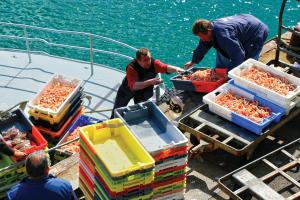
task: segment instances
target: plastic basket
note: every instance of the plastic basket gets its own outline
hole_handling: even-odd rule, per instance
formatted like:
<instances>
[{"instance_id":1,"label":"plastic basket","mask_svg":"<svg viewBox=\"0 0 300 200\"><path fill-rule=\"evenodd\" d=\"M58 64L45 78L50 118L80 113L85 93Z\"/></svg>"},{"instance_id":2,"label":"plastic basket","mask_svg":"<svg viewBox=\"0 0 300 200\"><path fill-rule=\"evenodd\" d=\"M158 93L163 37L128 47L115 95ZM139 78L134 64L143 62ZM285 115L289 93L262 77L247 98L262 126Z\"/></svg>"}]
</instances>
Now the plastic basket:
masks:
<instances>
[{"instance_id":1,"label":"plastic basket","mask_svg":"<svg viewBox=\"0 0 300 200\"><path fill-rule=\"evenodd\" d=\"M61 113L60 113L56 116L49 115L42 113L37 112L30 109L28 112L30 115L30 119L35 125L42 126L46 128L51 128L56 127L54 128L59 129L68 118L73 111L74 113L74 107L78 107L82 102L81 97L82 99L82 93L78 93L72 99L66 106L62 111Z\"/></svg>"},{"instance_id":2,"label":"plastic basket","mask_svg":"<svg viewBox=\"0 0 300 200\"><path fill-rule=\"evenodd\" d=\"M59 142L58 141L57 145L60 145L66 142L67 137L77 128L80 127L97 123L102 122L103 121L92 117L91 117L84 115L80 115L75 122L73 122ZM63 152L68 155L72 155L73 153L74 152L65 151L59 148L55 150L59 152ZM79 138L79 135L78 136Z\"/></svg>"},{"instance_id":3,"label":"plastic basket","mask_svg":"<svg viewBox=\"0 0 300 200\"><path fill-rule=\"evenodd\" d=\"M88 189L85 183L82 179L79 179L79 186L85 197L85 199L90 200L94 200L93 196L94 196Z\"/></svg>"},{"instance_id":4,"label":"plastic basket","mask_svg":"<svg viewBox=\"0 0 300 200\"><path fill-rule=\"evenodd\" d=\"M37 95L28 103L28 107L34 111L38 111L39 113L43 113L52 116L52 117L58 115L58 113L60 113L66 105L72 98L80 89L81 83L82 85L82 80L81 80L74 78L68 77L61 75L55 74L47 83ZM61 104L57 110L47 109L39 106L38 103L38 102L44 91L57 82L58 82L65 85L71 85L75 87L73 91L66 97L65 101Z\"/></svg>"},{"instance_id":5,"label":"plastic basket","mask_svg":"<svg viewBox=\"0 0 300 200\"><path fill-rule=\"evenodd\" d=\"M100 179L101 176L101 178L108 186L112 192L117 192L128 191L135 187L142 185L147 185L152 183L154 179L154 171L152 170L144 173L140 173L128 176L125 176L121 179L114 180L113 177L109 176L109 173L105 170L103 166L97 166L91 163L91 160L94 160L94 158L88 158L92 155L88 152L87 152L85 148L81 148L80 156L82 160L92 173L93 173L97 174Z\"/></svg>"},{"instance_id":6,"label":"plastic basket","mask_svg":"<svg viewBox=\"0 0 300 200\"><path fill-rule=\"evenodd\" d=\"M132 131L135 136L151 155L155 155L159 153L168 149L177 147L186 146L188 141L187 139L176 126L173 125L154 103L150 101L149 101L131 106L116 109L115 112L117 117L121 118Z\"/></svg>"},{"instance_id":7,"label":"plastic basket","mask_svg":"<svg viewBox=\"0 0 300 200\"><path fill-rule=\"evenodd\" d=\"M186 175L182 175L182 176L169 180L168 180L164 182L154 183L154 189L153 187L154 196L174 190L181 190L185 188L186 184Z\"/></svg>"},{"instance_id":8,"label":"plastic basket","mask_svg":"<svg viewBox=\"0 0 300 200\"><path fill-rule=\"evenodd\" d=\"M157 162L156 161L155 168L155 173L159 172L163 170L166 170L170 168L178 167L179 166L186 165L188 160L188 156L186 155L180 155L182 156L178 156L171 158L167 159Z\"/></svg>"},{"instance_id":9,"label":"plastic basket","mask_svg":"<svg viewBox=\"0 0 300 200\"><path fill-rule=\"evenodd\" d=\"M44 149L47 145L47 142L35 126L33 126L31 122L26 118L24 114L20 109L17 109L12 112L8 115L10 116L5 119L0 121L0 132L8 130L10 128L14 127L18 129L23 132L25 132L29 135L26 136L29 137L31 142L31 147L24 150L24 152L28 155L33 152L35 151ZM14 157L12 158L15 160L21 160L23 159L18 159Z\"/></svg>"},{"instance_id":10,"label":"plastic basket","mask_svg":"<svg viewBox=\"0 0 300 200\"><path fill-rule=\"evenodd\" d=\"M138 190L135 191L130 193L123 193L122 195L116 196L110 196L110 195L105 189L102 184L99 184L99 182L95 184L95 191L97 196L98 194L98 198L102 200L104 199L111 200L146 200L151 199L151 198L153 194L153 190L151 187L147 187L143 190L140 191Z\"/></svg>"},{"instance_id":11,"label":"plastic basket","mask_svg":"<svg viewBox=\"0 0 300 200\"><path fill-rule=\"evenodd\" d=\"M280 70L270 66L268 66L260 62L253 59L248 59L237 67L228 72L230 78L234 79L235 84L252 92L256 95L276 104L284 108L288 111L298 103L300 99L297 95L300 93L300 79L294 76L281 71ZM259 85L249 80L242 78L241 74L243 70L251 68L252 66L256 66L258 68L271 73L277 76L283 77L298 87L296 89L285 96L275 92L269 89Z\"/></svg>"},{"instance_id":12,"label":"plastic basket","mask_svg":"<svg viewBox=\"0 0 300 200\"><path fill-rule=\"evenodd\" d=\"M262 135L262 130L268 126L272 122L278 122L285 113L284 109L266 100L256 96L231 84L227 83L216 90L208 94L203 97L203 101L209 105L209 110L226 119L258 135ZM257 100L259 103L259 105L268 106L272 111L272 115L269 117L262 120L264 121L257 123L220 105L215 102L217 96L227 92L231 91L235 94L246 98L250 100Z\"/></svg>"},{"instance_id":13,"label":"plastic basket","mask_svg":"<svg viewBox=\"0 0 300 200\"><path fill-rule=\"evenodd\" d=\"M81 106L79 106L75 112L72 115L58 131L53 131L49 129L42 127L38 126L37 128L44 134L46 138L49 138L49 140L53 139L57 139L57 143L58 142L60 137L62 137L64 133L65 133L67 129L72 123L74 121L78 118L83 111Z\"/></svg>"},{"instance_id":14,"label":"plastic basket","mask_svg":"<svg viewBox=\"0 0 300 200\"><path fill-rule=\"evenodd\" d=\"M134 136L130 131L124 124L120 119L112 119L114 120L109 120L102 123L87 126L80 128L80 137L83 141L109 172L110 176L114 177L118 177L133 173L133 172L151 168L155 167L154 166L154 160L143 147L139 143Z\"/></svg>"},{"instance_id":15,"label":"plastic basket","mask_svg":"<svg viewBox=\"0 0 300 200\"><path fill-rule=\"evenodd\" d=\"M174 148L167 149L162 151L157 154L151 156L155 159L155 161L159 161L167 158L176 156L185 155L188 153L188 148L189 148L187 144L186 146L182 146Z\"/></svg>"},{"instance_id":16,"label":"plastic basket","mask_svg":"<svg viewBox=\"0 0 300 200\"><path fill-rule=\"evenodd\" d=\"M215 71L221 78L214 82L202 81L182 80L182 76L184 75L193 73L199 70L204 70L209 69L211 68L200 68L194 67L186 71L181 74L171 78L170 80L171 80L175 88L178 90L190 91L201 92L207 93L212 91L220 86L228 80L227 73L227 69L225 68L216 68Z\"/></svg>"}]
</instances>

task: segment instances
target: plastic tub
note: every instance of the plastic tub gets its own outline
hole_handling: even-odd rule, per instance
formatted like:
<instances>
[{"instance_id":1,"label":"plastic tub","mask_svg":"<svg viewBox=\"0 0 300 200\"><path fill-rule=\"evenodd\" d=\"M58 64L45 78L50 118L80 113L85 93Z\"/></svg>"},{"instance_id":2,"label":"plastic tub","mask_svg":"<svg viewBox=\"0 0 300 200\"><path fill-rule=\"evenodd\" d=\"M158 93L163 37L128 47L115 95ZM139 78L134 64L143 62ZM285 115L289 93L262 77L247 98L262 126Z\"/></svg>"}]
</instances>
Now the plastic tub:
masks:
<instances>
[{"instance_id":1,"label":"plastic tub","mask_svg":"<svg viewBox=\"0 0 300 200\"><path fill-rule=\"evenodd\" d=\"M248 59L237 67L228 72L229 77L233 79L235 84L250 91L254 94L278 105L288 111L293 107L300 101L300 97L297 96L300 92L300 79L294 76L281 71L271 66L266 65L261 62L257 61L253 59ZM296 89L290 92L285 96L278 93L255 83L242 77L241 74L243 70L253 67L254 65L258 68L271 73L277 76L283 77L287 79L292 84L296 85Z\"/></svg>"},{"instance_id":2,"label":"plastic tub","mask_svg":"<svg viewBox=\"0 0 300 200\"><path fill-rule=\"evenodd\" d=\"M149 101L131 106L119 108L115 110L116 116L122 119L131 130L135 136L151 155L156 155L163 151L173 148L179 147L186 146L188 141L187 139L176 126L173 125L160 110L153 102Z\"/></svg>"},{"instance_id":3,"label":"plastic tub","mask_svg":"<svg viewBox=\"0 0 300 200\"><path fill-rule=\"evenodd\" d=\"M55 116L62 111L65 106L80 89L81 83L82 85L82 80L81 80L74 78L68 77L61 75L56 74L51 77L51 78L36 96L27 104L29 108L33 110L33 111L37 111L51 116ZM61 84L74 86L74 88L72 92L68 95L63 103L59 106L57 110L55 110L48 108L44 108L38 105L38 102L41 97L45 91L55 83L59 83Z\"/></svg>"},{"instance_id":4,"label":"plastic tub","mask_svg":"<svg viewBox=\"0 0 300 200\"><path fill-rule=\"evenodd\" d=\"M209 110L214 113L240 126L258 135L262 135L262 130L273 122L279 122L281 118L285 114L285 110L281 107L272 103L271 102L254 95L240 88L228 83L222 86L214 91L208 94L203 97L203 102L209 105ZM258 123L255 122L242 115L236 113L214 102L219 95L226 93L226 92L231 91L236 95L244 97L250 100L257 100L260 106L261 105L269 107L272 111L272 115L269 117L262 120L262 122Z\"/></svg>"},{"instance_id":5,"label":"plastic tub","mask_svg":"<svg viewBox=\"0 0 300 200\"><path fill-rule=\"evenodd\" d=\"M182 80L182 76L184 75L193 73L199 70L203 70L210 69L212 68L198 68L194 67L170 79L177 90L191 91L208 93L212 91L220 86L228 80L227 73L227 69L223 68L215 68L216 73L221 77L221 78L216 81L212 82L204 81L186 80Z\"/></svg>"},{"instance_id":6,"label":"plastic tub","mask_svg":"<svg viewBox=\"0 0 300 200\"><path fill-rule=\"evenodd\" d=\"M137 140L128 128L124 124L120 119L111 119L113 120L108 120L102 123L96 124L91 125L80 128L80 137L92 152L93 155L95 155L108 171L110 176L114 177L118 177L123 176L154 167L154 161L153 159Z\"/></svg>"}]
</instances>

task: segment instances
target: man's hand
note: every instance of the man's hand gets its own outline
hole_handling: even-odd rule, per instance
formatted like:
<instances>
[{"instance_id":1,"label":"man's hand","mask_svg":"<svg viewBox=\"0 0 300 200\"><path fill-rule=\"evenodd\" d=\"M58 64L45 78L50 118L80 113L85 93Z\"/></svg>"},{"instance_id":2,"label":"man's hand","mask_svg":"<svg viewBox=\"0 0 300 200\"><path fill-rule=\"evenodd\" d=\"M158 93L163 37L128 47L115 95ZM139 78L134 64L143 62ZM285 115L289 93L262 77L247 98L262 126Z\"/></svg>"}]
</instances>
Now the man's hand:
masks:
<instances>
[{"instance_id":1,"label":"man's hand","mask_svg":"<svg viewBox=\"0 0 300 200\"><path fill-rule=\"evenodd\" d=\"M176 72L179 73L186 71L185 70L181 68L177 67Z\"/></svg>"},{"instance_id":2,"label":"man's hand","mask_svg":"<svg viewBox=\"0 0 300 200\"><path fill-rule=\"evenodd\" d=\"M188 69L194 65L194 64L196 64L191 61L187 62L184 66L187 68L185 69Z\"/></svg>"},{"instance_id":3,"label":"man's hand","mask_svg":"<svg viewBox=\"0 0 300 200\"><path fill-rule=\"evenodd\" d=\"M163 80L159 78L155 78L151 79L151 84L153 85L157 85L163 82Z\"/></svg>"},{"instance_id":4,"label":"man's hand","mask_svg":"<svg viewBox=\"0 0 300 200\"><path fill-rule=\"evenodd\" d=\"M14 155L15 157L20 158L25 157L27 154L23 152L16 150L15 149Z\"/></svg>"}]
</instances>

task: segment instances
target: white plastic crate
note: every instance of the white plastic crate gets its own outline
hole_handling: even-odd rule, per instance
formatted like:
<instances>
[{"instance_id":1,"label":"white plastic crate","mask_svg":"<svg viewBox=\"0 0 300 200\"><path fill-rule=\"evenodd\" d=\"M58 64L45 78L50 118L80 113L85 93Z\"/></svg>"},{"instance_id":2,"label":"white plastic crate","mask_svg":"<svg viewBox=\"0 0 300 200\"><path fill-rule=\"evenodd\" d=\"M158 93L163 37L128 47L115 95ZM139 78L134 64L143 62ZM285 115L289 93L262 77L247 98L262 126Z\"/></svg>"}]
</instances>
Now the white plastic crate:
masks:
<instances>
[{"instance_id":1,"label":"white plastic crate","mask_svg":"<svg viewBox=\"0 0 300 200\"><path fill-rule=\"evenodd\" d=\"M37 94L31 101L27 104L29 108L35 111L37 111L41 113L54 116L59 114L74 95L79 91L83 81L79 79L68 77L61 75L56 74L51 77L51 78L46 84ZM63 84L75 86L75 88L69 95L66 99L60 106L56 111L48 108L48 109L41 107L38 104L38 102L41 96L45 90L49 88L52 84L57 83L55 82L59 82Z\"/></svg>"},{"instance_id":2,"label":"white plastic crate","mask_svg":"<svg viewBox=\"0 0 300 200\"><path fill-rule=\"evenodd\" d=\"M235 84L251 92L256 95L272 102L276 104L285 109L287 113L295 106L300 102L300 97L298 96L300 92L300 79L294 76L281 71L271 66L266 65L263 63L253 59L248 59L237 67L228 72L229 77L233 79ZM256 66L258 68L271 73L278 76L283 77L293 84L298 87L293 91L289 92L289 94L285 96L275 92L269 89L259 85L249 80L245 79L241 77L241 73L243 70L251 68L252 66Z\"/></svg>"},{"instance_id":3,"label":"white plastic crate","mask_svg":"<svg viewBox=\"0 0 300 200\"><path fill-rule=\"evenodd\" d=\"M183 166L181 165L186 165L188 161L188 157L187 156L182 158L166 161L162 163L158 164L155 165L155 172L158 172L165 169L174 167Z\"/></svg>"}]
</instances>

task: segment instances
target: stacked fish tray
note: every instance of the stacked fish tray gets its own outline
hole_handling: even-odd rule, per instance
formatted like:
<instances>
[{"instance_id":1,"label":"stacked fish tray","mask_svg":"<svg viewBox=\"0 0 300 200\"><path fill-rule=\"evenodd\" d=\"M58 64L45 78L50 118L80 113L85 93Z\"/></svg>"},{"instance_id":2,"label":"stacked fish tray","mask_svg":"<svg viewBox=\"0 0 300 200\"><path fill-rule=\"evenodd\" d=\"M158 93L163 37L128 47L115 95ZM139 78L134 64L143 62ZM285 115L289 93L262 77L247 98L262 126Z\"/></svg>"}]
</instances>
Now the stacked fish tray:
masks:
<instances>
[{"instance_id":1,"label":"stacked fish tray","mask_svg":"<svg viewBox=\"0 0 300 200\"><path fill-rule=\"evenodd\" d=\"M84 115L80 115L78 119L70 126L63 137L62 138L57 144L57 146L61 146L62 147L57 148L54 153L54 158L56 161L60 161L74 154L75 153L79 153L80 148L79 146L79 142L78 140L69 144L65 145L64 144L68 142L77 138L79 139L79 128L85 126L101 122L103 121L89 116Z\"/></svg>"},{"instance_id":2,"label":"stacked fish tray","mask_svg":"<svg viewBox=\"0 0 300 200\"><path fill-rule=\"evenodd\" d=\"M226 84L220 87L203 97L203 101L209 105L209 110L214 113L258 135L263 134L264 130L273 122L279 122L284 115L288 115L292 108L299 104L300 100L299 96L300 88L300 79L279 70L273 67L264 64L258 61L251 59L249 59L229 72L229 77L234 78Z\"/></svg>"},{"instance_id":3,"label":"stacked fish tray","mask_svg":"<svg viewBox=\"0 0 300 200\"><path fill-rule=\"evenodd\" d=\"M80 187L87 199L97 199L101 200L118 199L151 199L153 194L154 166L155 162L151 156L143 147L120 119L114 119L80 128L80 150L79 181Z\"/></svg>"},{"instance_id":4,"label":"stacked fish tray","mask_svg":"<svg viewBox=\"0 0 300 200\"><path fill-rule=\"evenodd\" d=\"M121 118L133 133L135 136L155 160L154 194L153 199L173 199L175 200L184 198L184 191L186 183L186 170L187 164L188 142L187 138L172 124L153 102L149 101L131 106L116 109L115 116Z\"/></svg>"},{"instance_id":5,"label":"stacked fish tray","mask_svg":"<svg viewBox=\"0 0 300 200\"><path fill-rule=\"evenodd\" d=\"M33 152L38 150L42 150L47 148L47 142L38 130L29 120L21 110L16 109L2 118L0 118L0 136L3 141L12 148L25 153L28 155ZM23 178L27 176L24 163L19 159L15 157L9 157L4 155L0 153L0 199L4 198L6 193L12 186L16 184Z\"/></svg>"},{"instance_id":6,"label":"stacked fish tray","mask_svg":"<svg viewBox=\"0 0 300 200\"><path fill-rule=\"evenodd\" d=\"M287 115L291 109L296 106L299 106L300 100L300 95L299 97L300 89L300 78L294 76L280 70L274 67L266 65L260 62L253 59L249 59L240 65L229 72L229 77L234 80L234 84L251 93L267 100L285 109Z\"/></svg>"},{"instance_id":7,"label":"stacked fish tray","mask_svg":"<svg viewBox=\"0 0 300 200\"><path fill-rule=\"evenodd\" d=\"M83 94L81 86L82 82L81 80L74 78L66 77L62 75L57 75L57 74L52 77L37 95L28 103L30 119L37 127L47 140L53 144L55 144L61 139L68 128L79 116L82 111L82 98Z\"/></svg>"}]
</instances>

